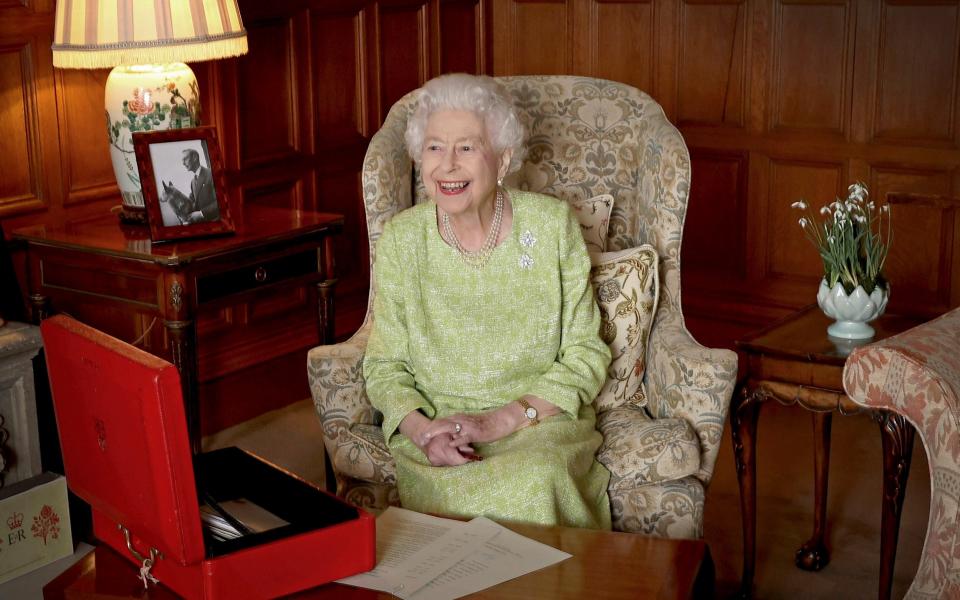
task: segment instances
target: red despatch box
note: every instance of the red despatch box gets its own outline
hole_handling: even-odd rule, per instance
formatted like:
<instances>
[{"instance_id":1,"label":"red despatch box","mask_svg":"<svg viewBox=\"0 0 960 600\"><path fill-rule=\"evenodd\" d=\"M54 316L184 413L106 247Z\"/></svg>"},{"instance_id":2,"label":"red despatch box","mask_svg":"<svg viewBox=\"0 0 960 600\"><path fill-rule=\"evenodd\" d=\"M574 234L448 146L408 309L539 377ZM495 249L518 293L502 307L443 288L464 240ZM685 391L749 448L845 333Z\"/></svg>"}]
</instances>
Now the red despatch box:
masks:
<instances>
[{"instance_id":1,"label":"red despatch box","mask_svg":"<svg viewBox=\"0 0 960 600\"><path fill-rule=\"evenodd\" d=\"M153 556L149 575L185 598L217 599L268 598L290 594L375 567L375 521L372 516L242 450L233 447L191 457L178 372L173 365L70 318L56 315L41 325L68 486L93 507L94 535L140 566ZM232 523L240 519L241 536L228 540L205 524L213 513ZM228 505L255 510L216 512Z\"/></svg>"}]
</instances>

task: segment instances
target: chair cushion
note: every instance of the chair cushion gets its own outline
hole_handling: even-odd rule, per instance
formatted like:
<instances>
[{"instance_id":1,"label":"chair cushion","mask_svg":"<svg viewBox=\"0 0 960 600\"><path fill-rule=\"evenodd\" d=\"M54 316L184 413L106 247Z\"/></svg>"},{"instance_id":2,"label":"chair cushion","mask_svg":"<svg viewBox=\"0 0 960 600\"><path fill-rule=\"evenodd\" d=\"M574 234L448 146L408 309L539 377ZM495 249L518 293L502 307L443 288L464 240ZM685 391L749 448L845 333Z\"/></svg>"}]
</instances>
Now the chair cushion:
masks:
<instances>
[{"instance_id":1,"label":"chair cushion","mask_svg":"<svg viewBox=\"0 0 960 600\"><path fill-rule=\"evenodd\" d=\"M589 252L594 253L605 252L607 247L607 238L611 214L614 201L613 196L609 194L602 194L590 198L572 201L570 204L580 224L582 233Z\"/></svg>"},{"instance_id":2,"label":"chair cushion","mask_svg":"<svg viewBox=\"0 0 960 600\"><path fill-rule=\"evenodd\" d=\"M700 466L700 440L687 420L672 418L651 419L644 409L626 407L609 410L597 416L597 429L603 434L603 442L596 457L611 473L610 490L626 490L650 483L674 480L698 473Z\"/></svg>"},{"instance_id":3,"label":"chair cushion","mask_svg":"<svg viewBox=\"0 0 960 600\"><path fill-rule=\"evenodd\" d=\"M610 346L612 357L607 378L596 400L598 412L629 405L640 407L647 405L642 382L644 373L647 342L657 305L658 291L658 258L653 246L646 245L634 248L610 253L592 254L591 278L601 315L601 337Z\"/></svg>"}]
</instances>

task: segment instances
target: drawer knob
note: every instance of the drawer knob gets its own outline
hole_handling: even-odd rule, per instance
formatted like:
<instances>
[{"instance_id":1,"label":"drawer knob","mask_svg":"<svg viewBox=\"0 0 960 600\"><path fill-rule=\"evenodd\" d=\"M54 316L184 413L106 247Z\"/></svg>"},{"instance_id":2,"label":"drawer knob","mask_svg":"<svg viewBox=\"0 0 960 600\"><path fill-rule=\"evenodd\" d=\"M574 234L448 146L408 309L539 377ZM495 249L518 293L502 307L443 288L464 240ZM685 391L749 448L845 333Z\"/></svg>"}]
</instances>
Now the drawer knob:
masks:
<instances>
[{"instance_id":1,"label":"drawer knob","mask_svg":"<svg viewBox=\"0 0 960 600\"><path fill-rule=\"evenodd\" d=\"M256 270L254 275L257 282L264 282L267 278L267 270L263 267L258 267Z\"/></svg>"}]
</instances>

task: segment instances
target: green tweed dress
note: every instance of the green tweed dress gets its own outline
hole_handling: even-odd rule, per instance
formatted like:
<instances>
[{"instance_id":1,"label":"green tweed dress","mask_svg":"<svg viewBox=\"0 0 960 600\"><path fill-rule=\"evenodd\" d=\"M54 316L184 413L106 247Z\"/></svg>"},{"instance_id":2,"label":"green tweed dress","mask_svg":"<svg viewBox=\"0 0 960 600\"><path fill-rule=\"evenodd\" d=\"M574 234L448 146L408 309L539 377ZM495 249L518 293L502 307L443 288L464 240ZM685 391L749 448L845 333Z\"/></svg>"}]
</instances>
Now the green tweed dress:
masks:
<instances>
[{"instance_id":1,"label":"green tweed dress","mask_svg":"<svg viewBox=\"0 0 960 600\"><path fill-rule=\"evenodd\" d=\"M395 216L386 226L376 248L374 325L364 359L366 389L372 404L384 414L383 431L397 464L398 491L404 507L417 511L468 517L483 515L498 520L609 529L608 472L594 458L602 439L595 427L593 400L605 379L610 353L598 334L600 319L589 280L590 263L577 220L566 203L544 195L510 190L514 210L512 230L481 270L468 267L437 232L435 203L420 204ZM484 460L454 467L432 467L422 452L396 429L404 416L417 408L430 418L494 409L529 393L557 405L563 412L493 443L474 445Z\"/></svg>"}]
</instances>

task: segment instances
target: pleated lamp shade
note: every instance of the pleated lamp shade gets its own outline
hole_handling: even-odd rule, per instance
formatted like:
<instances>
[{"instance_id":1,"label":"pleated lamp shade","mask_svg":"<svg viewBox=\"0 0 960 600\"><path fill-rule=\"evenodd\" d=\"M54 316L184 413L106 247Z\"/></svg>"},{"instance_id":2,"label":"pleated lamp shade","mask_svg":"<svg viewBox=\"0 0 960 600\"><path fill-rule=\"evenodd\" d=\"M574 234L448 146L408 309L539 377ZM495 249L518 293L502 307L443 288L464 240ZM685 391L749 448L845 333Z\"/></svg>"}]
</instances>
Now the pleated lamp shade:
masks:
<instances>
[{"instance_id":1,"label":"pleated lamp shade","mask_svg":"<svg viewBox=\"0 0 960 600\"><path fill-rule=\"evenodd\" d=\"M247 53L247 41L236 0L58 0L57 4L53 53L53 62L55 67L90 69L148 63L193 62L241 55Z\"/></svg>"},{"instance_id":2,"label":"pleated lamp shade","mask_svg":"<svg viewBox=\"0 0 960 600\"><path fill-rule=\"evenodd\" d=\"M145 225L147 219L140 177L134 156L133 135L140 132L201 126L201 109L198 84L195 75L186 63L237 56L248 53L247 39L236 0L57 0L53 49L53 66L61 68L96 69L113 67L105 85L105 110L110 154L122 202L121 221Z\"/></svg>"}]
</instances>

